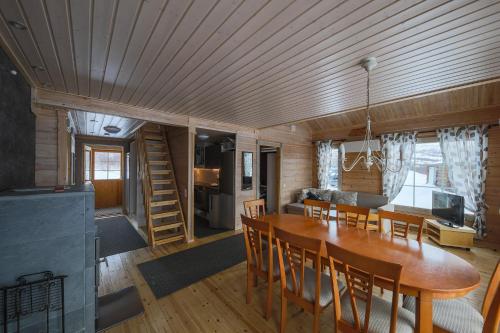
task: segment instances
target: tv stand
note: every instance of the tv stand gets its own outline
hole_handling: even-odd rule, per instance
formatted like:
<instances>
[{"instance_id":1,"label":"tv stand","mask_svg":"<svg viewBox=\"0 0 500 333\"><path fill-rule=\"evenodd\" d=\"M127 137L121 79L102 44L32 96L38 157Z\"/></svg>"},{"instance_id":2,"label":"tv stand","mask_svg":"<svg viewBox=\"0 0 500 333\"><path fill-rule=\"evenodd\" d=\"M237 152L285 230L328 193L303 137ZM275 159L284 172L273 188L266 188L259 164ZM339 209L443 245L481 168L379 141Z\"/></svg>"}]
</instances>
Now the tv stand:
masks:
<instances>
[{"instance_id":1,"label":"tv stand","mask_svg":"<svg viewBox=\"0 0 500 333\"><path fill-rule=\"evenodd\" d=\"M473 247L473 241L475 233L475 230L471 228L466 226L460 227L455 226L451 227L445 224L443 224L439 221L434 219L425 219L426 225L426 231L429 238L430 239L435 242L442 246L448 246L455 247L464 248L468 250ZM446 223L450 223L449 221L443 221Z\"/></svg>"},{"instance_id":2,"label":"tv stand","mask_svg":"<svg viewBox=\"0 0 500 333\"><path fill-rule=\"evenodd\" d=\"M451 222L446 220L435 220L442 225L452 228L459 228L459 226L455 225Z\"/></svg>"}]
</instances>

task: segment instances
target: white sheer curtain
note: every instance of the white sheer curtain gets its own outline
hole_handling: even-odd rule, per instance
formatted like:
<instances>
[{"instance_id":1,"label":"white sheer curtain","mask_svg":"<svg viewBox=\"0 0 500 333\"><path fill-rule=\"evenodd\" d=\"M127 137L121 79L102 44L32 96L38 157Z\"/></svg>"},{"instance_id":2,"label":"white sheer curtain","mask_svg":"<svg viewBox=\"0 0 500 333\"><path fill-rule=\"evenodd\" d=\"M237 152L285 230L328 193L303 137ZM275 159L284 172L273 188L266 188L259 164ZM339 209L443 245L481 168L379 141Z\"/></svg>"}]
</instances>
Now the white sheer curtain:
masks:
<instances>
[{"instance_id":1,"label":"white sheer curtain","mask_svg":"<svg viewBox=\"0 0 500 333\"><path fill-rule=\"evenodd\" d=\"M439 139L444 161L447 167L449 180L457 195L463 196L465 200L465 206L468 210L473 211L475 216L474 227L479 238L486 236L486 224L485 218L487 207L485 200L485 186L487 170L488 134L486 125L481 126L471 126L447 128L437 130L437 134Z\"/></svg>"},{"instance_id":2,"label":"white sheer curtain","mask_svg":"<svg viewBox=\"0 0 500 333\"><path fill-rule=\"evenodd\" d=\"M327 141L321 142L316 142L317 150L316 154L317 156L317 171L318 189L327 189L329 180L329 172L333 162L333 149L331 140Z\"/></svg>"},{"instance_id":3,"label":"white sheer curtain","mask_svg":"<svg viewBox=\"0 0 500 333\"><path fill-rule=\"evenodd\" d=\"M403 163L399 172L392 172L388 170L385 170L382 175L383 185L383 194L388 197L390 202L399 194L405 182L411 165L416 143L416 132L409 133L390 133L381 135L382 150L386 155L388 165L390 169L397 170L400 164L400 159L402 156Z\"/></svg>"}]
</instances>

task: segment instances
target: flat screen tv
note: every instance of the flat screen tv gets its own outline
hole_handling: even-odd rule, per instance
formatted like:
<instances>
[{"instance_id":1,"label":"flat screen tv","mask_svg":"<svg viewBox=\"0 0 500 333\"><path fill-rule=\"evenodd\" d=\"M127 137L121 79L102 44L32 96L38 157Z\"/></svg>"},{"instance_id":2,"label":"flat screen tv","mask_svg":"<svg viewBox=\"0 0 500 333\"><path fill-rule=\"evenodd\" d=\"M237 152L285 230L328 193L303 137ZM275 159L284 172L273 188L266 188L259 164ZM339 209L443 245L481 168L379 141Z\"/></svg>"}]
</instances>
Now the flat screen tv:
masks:
<instances>
[{"instance_id":1,"label":"flat screen tv","mask_svg":"<svg viewBox=\"0 0 500 333\"><path fill-rule=\"evenodd\" d=\"M461 227L464 226L464 198L461 196L445 193L433 191L432 194L432 215L442 219L437 221L445 225Z\"/></svg>"}]
</instances>

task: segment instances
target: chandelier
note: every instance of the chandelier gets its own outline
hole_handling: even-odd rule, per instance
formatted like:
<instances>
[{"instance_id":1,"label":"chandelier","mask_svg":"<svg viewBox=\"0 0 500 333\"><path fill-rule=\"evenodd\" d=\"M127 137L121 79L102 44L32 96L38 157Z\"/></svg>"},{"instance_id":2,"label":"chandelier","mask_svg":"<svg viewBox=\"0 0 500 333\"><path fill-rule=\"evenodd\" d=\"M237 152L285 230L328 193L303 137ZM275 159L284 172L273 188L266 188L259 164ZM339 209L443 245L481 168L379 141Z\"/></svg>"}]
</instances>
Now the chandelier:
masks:
<instances>
[{"instance_id":1,"label":"chandelier","mask_svg":"<svg viewBox=\"0 0 500 333\"><path fill-rule=\"evenodd\" d=\"M373 147L371 127L370 110L370 72L376 67L377 62L375 57L368 57L370 58L363 59L360 64L367 72L367 99L366 110L367 114L366 123L366 130L362 146L358 154L349 166L345 154L345 148L343 143L339 147L341 154L342 170L349 172L361 161L368 170L375 164L381 172L389 171L397 174L401 170L403 163L403 148L400 144L399 159L395 164L397 165L390 165L387 158L389 153L388 148L378 151L377 147Z\"/></svg>"}]
</instances>

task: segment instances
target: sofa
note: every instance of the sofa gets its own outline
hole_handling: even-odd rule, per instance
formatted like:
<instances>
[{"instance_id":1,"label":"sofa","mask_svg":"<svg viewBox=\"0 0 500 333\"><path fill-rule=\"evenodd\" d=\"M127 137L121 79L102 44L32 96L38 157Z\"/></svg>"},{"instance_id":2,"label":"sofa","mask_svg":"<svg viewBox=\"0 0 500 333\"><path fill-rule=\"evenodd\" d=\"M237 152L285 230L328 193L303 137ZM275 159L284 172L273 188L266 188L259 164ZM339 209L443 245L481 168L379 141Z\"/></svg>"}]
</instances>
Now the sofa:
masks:
<instances>
[{"instance_id":1,"label":"sofa","mask_svg":"<svg viewBox=\"0 0 500 333\"><path fill-rule=\"evenodd\" d=\"M388 198L383 195L361 192L354 192L331 190L322 190L314 188L306 188L301 190L297 193L296 202L288 204L286 207L287 213L292 214L304 214L304 207L303 200L312 195L318 199L316 200L331 201L330 219L336 219L336 212L335 207L337 203L370 208L371 213L376 213L379 208L388 205Z\"/></svg>"}]
</instances>

